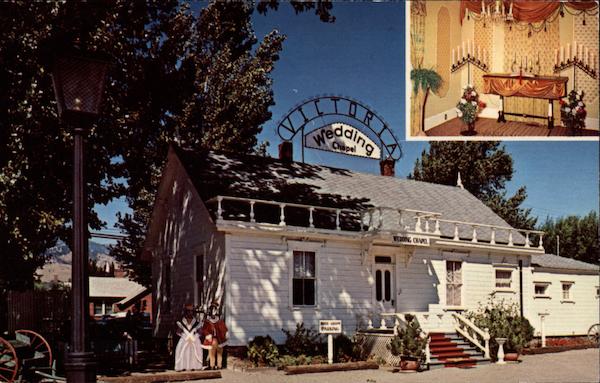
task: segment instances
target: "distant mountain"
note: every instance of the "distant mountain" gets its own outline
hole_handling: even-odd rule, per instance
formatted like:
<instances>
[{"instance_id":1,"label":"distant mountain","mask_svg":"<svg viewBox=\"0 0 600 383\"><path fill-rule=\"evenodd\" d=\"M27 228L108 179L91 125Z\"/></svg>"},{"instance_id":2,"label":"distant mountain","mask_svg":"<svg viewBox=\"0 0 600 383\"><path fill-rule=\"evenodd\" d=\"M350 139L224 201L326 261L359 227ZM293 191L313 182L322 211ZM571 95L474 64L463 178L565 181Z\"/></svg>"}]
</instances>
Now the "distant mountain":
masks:
<instances>
[{"instance_id":1,"label":"distant mountain","mask_svg":"<svg viewBox=\"0 0 600 383\"><path fill-rule=\"evenodd\" d=\"M48 262L41 268L37 272L42 282L49 282L55 280L66 282L70 281L71 273L72 253L67 244L59 240L56 245L48 249L45 254L49 256ZM107 264L113 263L116 265L120 264L113 257L109 255L109 248L105 245L90 241L89 244L89 259L95 261L99 266L103 267Z\"/></svg>"}]
</instances>

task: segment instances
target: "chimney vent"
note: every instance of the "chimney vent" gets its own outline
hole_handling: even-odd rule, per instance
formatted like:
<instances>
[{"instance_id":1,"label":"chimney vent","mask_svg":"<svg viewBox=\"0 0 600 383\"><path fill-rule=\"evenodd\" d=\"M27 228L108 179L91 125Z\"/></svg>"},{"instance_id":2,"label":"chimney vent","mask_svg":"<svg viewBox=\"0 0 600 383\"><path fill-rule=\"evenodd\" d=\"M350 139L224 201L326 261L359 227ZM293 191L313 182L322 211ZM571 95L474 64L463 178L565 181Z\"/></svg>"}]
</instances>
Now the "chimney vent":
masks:
<instances>
[{"instance_id":1,"label":"chimney vent","mask_svg":"<svg viewBox=\"0 0 600 383\"><path fill-rule=\"evenodd\" d=\"M293 145L291 141L285 141L278 145L279 151L279 159L286 162L292 162L293 160Z\"/></svg>"},{"instance_id":2,"label":"chimney vent","mask_svg":"<svg viewBox=\"0 0 600 383\"><path fill-rule=\"evenodd\" d=\"M394 177L395 175L395 162L392 158L388 158L381 161L380 162L380 167L381 175L384 176Z\"/></svg>"}]
</instances>

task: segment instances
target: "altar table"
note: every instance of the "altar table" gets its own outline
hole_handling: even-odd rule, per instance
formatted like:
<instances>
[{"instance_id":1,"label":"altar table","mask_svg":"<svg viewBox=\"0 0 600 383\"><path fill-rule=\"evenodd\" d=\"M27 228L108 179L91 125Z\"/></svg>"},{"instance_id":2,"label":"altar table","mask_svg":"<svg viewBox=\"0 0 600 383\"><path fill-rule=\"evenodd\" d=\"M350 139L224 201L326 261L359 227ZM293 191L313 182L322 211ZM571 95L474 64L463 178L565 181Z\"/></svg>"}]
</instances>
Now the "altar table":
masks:
<instances>
[{"instance_id":1,"label":"altar table","mask_svg":"<svg viewBox=\"0 0 600 383\"><path fill-rule=\"evenodd\" d=\"M553 101L558 100L566 96L568 77L554 76L537 76L513 74L506 74L499 73L483 75L484 85L483 93L499 95L501 101L498 116L498 122L506 122L505 115L509 115L543 119L547 119L548 128L553 128ZM547 116L542 116L519 113L512 113L504 111L504 97L522 97L542 99L547 99L549 103Z\"/></svg>"}]
</instances>

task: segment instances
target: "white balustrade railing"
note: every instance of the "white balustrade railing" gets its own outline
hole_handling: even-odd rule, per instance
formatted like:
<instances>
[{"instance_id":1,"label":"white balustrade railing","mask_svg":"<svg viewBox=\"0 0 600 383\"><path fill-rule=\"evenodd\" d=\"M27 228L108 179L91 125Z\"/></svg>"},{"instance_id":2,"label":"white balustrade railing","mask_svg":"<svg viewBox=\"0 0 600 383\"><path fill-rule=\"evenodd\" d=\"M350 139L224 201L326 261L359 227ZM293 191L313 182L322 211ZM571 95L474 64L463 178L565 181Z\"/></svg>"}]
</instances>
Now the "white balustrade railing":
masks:
<instances>
[{"instance_id":1,"label":"white balustrade railing","mask_svg":"<svg viewBox=\"0 0 600 383\"><path fill-rule=\"evenodd\" d=\"M485 358L490 358L490 352L489 345L490 335L488 329L481 329L477 327L474 323L462 315L457 313L452 313L452 315L456 321L455 330L481 350L483 351Z\"/></svg>"},{"instance_id":2,"label":"white balustrade railing","mask_svg":"<svg viewBox=\"0 0 600 383\"><path fill-rule=\"evenodd\" d=\"M535 248L543 251L543 236L544 232L535 230L516 229L511 227L442 219L440 213L408 209L400 209L385 207L378 207L356 210L291 203L234 197L218 196L211 199L206 203L216 203L216 219L220 221L225 220L246 220L252 223L257 223L256 210L259 206L270 206L279 212L278 226L285 226L290 225L286 216L290 208L306 210L306 220L301 226L315 228L315 214L319 213L328 215L329 228L339 231L365 231L374 232L384 230L393 231L398 229L406 232L439 237L444 236L454 241L527 248ZM225 218L225 209L224 204L229 201L248 204L247 212L232 218ZM521 234L524 239L524 243L515 243L514 237L515 233ZM538 235L538 240L537 246L531 243L531 235Z\"/></svg>"}]
</instances>

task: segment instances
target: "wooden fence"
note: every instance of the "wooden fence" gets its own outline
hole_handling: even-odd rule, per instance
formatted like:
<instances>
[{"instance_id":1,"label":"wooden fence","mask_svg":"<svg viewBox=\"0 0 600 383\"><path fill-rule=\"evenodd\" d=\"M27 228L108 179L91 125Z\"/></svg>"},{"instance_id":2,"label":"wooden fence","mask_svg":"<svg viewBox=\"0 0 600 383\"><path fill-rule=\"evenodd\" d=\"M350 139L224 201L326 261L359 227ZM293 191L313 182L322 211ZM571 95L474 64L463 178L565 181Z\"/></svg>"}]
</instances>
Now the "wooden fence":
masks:
<instances>
[{"instance_id":1,"label":"wooden fence","mask_svg":"<svg viewBox=\"0 0 600 383\"><path fill-rule=\"evenodd\" d=\"M30 290L26 291L9 291L7 295L6 306L7 328L10 333L18 329L27 329L46 334L59 332L62 324L69 319L70 293L63 291L41 291Z\"/></svg>"}]
</instances>

